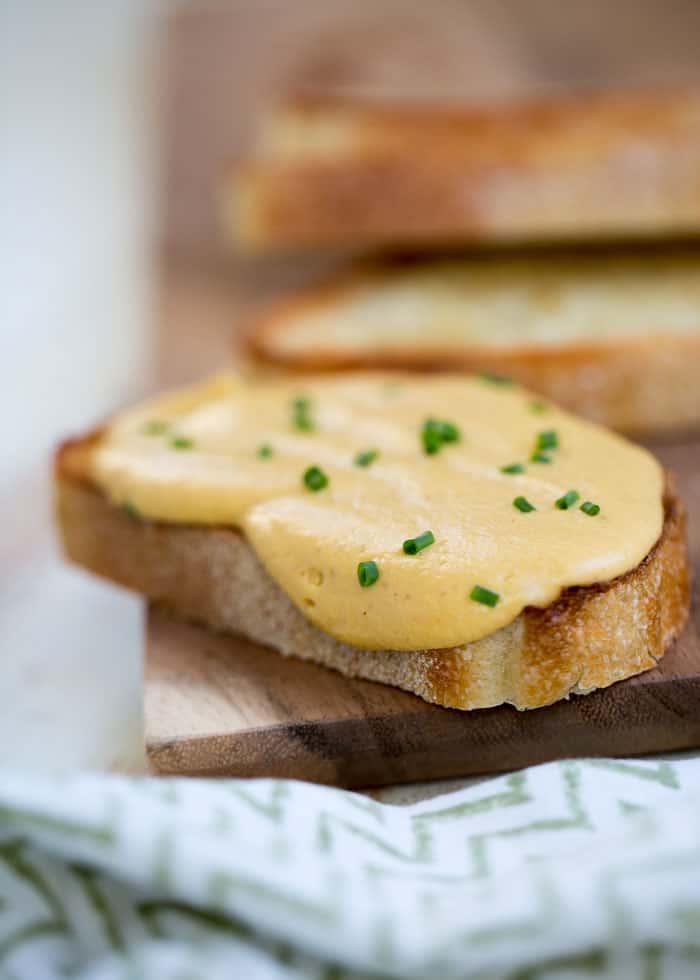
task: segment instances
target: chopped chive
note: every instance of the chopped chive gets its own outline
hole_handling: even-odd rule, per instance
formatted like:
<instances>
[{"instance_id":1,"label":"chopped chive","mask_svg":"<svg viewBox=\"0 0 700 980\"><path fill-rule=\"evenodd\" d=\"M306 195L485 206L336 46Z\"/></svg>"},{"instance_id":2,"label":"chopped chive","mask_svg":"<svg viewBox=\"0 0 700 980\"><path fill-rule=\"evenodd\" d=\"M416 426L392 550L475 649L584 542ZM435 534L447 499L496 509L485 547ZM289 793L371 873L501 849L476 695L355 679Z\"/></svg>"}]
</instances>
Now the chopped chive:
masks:
<instances>
[{"instance_id":1,"label":"chopped chive","mask_svg":"<svg viewBox=\"0 0 700 980\"><path fill-rule=\"evenodd\" d=\"M589 516L595 516L599 514L600 510L600 506L590 501L586 501L580 506L580 510Z\"/></svg>"},{"instance_id":2,"label":"chopped chive","mask_svg":"<svg viewBox=\"0 0 700 980\"><path fill-rule=\"evenodd\" d=\"M546 402L540 401L532 401L529 406L530 411L534 414L543 414L549 411L549 406Z\"/></svg>"},{"instance_id":3,"label":"chopped chive","mask_svg":"<svg viewBox=\"0 0 700 980\"><path fill-rule=\"evenodd\" d=\"M542 452L534 451L530 457L530 461L534 463L548 464L552 462L551 456Z\"/></svg>"},{"instance_id":4,"label":"chopped chive","mask_svg":"<svg viewBox=\"0 0 700 980\"><path fill-rule=\"evenodd\" d=\"M329 481L325 473L317 466L311 466L303 473L303 481L306 487L312 492L316 492L326 487Z\"/></svg>"},{"instance_id":5,"label":"chopped chive","mask_svg":"<svg viewBox=\"0 0 700 980\"><path fill-rule=\"evenodd\" d=\"M403 552L409 555L415 555L435 542L435 538L432 531L428 530L412 539L408 539L403 542Z\"/></svg>"},{"instance_id":6,"label":"chopped chive","mask_svg":"<svg viewBox=\"0 0 700 980\"><path fill-rule=\"evenodd\" d=\"M376 583L379 577L379 570L377 564L373 561L363 561L358 564L357 571L358 581L362 587L368 587Z\"/></svg>"},{"instance_id":7,"label":"chopped chive","mask_svg":"<svg viewBox=\"0 0 700 980\"><path fill-rule=\"evenodd\" d=\"M569 509L579 500L579 496L578 492L574 490L571 490L555 501L555 505L558 509L563 510Z\"/></svg>"},{"instance_id":8,"label":"chopped chive","mask_svg":"<svg viewBox=\"0 0 700 980\"><path fill-rule=\"evenodd\" d=\"M309 432L314 431L315 425L311 416L311 401L305 396L300 396L292 400L291 406L292 414L292 424L298 431Z\"/></svg>"},{"instance_id":9,"label":"chopped chive","mask_svg":"<svg viewBox=\"0 0 700 980\"><path fill-rule=\"evenodd\" d=\"M522 474L525 470L525 466L521 463L514 463L500 467L500 472L506 474Z\"/></svg>"},{"instance_id":10,"label":"chopped chive","mask_svg":"<svg viewBox=\"0 0 700 980\"><path fill-rule=\"evenodd\" d=\"M437 453L441 447L443 442L438 430L426 423L423 428L422 433L423 448L425 453L431 455Z\"/></svg>"},{"instance_id":11,"label":"chopped chive","mask_svg":"<svg viewBox=\"0 0 700 980\"><path fill-rule=\"evenodd\" d=\"M512 378L489 371L481 371L477 376L482 380L492 385L505 386L511 386L515 383Z\"/></svg>"},{"instance_id":12,"label":"chopped chive","mask_svg":"<svg viewBox=\"0 0 700 980\"><path fill-rule=\"evenodd\" d=\"M143 427L143 432L147 435L151 436L162 435L167 431L169 424L162 420L153 419L147 422Z\"/></svg>"},{"instance_id":13,"label":"chopped chive","mask_svg":"<svg viewBox=\"0 0 700 980\"><path fill-rule=\"evenodd\" d=\"M136 506L130 501L125 500L121 507L122 511L132 520L139 520L141 516Z\"/></svg>"},{"instance_id":14,"label":"chopped chive","mask_svg":"<svg viewBox=\"0 0 700 980\"><path fill-rule=\"evenodd\" d=\"M358 453L354 458L354 465L362 467L367 467L378 457L378 450L370 449Z\"/></svg>"},{"instance_id":15,"label":"chopped chive","mask_svg":"<svg viewBox=\"0 0 700 980\"><path fill-rule=\"evenodd\" d=\"M500 598L499 594L487 588L485 588L479 585L475 585L470 594L470 599L476 602L483 604L492 608L496 606Z\"/></svg>"},{"instance_id":16,"label":"chopped chive","mask_svg":"<svg viewBox=\"0 0 700 980\"><path fill-rule=\"evenodd\" d=\"M535 511L537 509L523 496L517 496L513 501L513 505L520 511L524 513Z\"/></svg>"},{"instance_id":17,"label":"chopped chive","mask_svg":"<svg viewBox=\"0 0 700 980\"><path fill-rule=\"evenodd\" d=\"M268 444L262 444L257 451L257 457L262 459L266 459L272 457L274 453L272 447Z\"/></svg>"},{"instance_id":18,"label":"chopped chive","mask_svg":"<svg viewBox=\"0 0 700 980\"><path fill-rule=\"evenodd\" d=\"M460 438L460 432L457 426L453 423L446 421L439 422L440 427L440 431L443 442L451 443L452 442L458 442Z\"/></svg>"},{"instance_id":19,"label":"chopped chive","mask_svg":"<svg viewBox=\"0 0 700 980\"><path fill-rule=\"evenodd\" d=\"M454 423L444 420L438 420L433 418L429 418L424 421L421 433L422 442L426 454L436 454L444 443L454 443L459 441L461 437L460 430Z\"/></svg>"},{"instance_id":20,"label":"chopped chive","mask_svg":"<svg viewBox=\"0 0 700 980\"><path fill-rule=\"evenodd\" d=\"M558 436L556 431L552 430L545 430L538 434L536 442L536 450L548 450L558 448Z\"/></svg>"},{"instance_id":21,"label":"chopped chive","mask_svg":"<svg viewBox=\"0 0 700 980\"><path fill-rule=\"evenodd\" d=\"M294 418L294 426L298 431L307 432L312 432L316 428L313 422L307 415L300 415Z\"/></svg>"},{"instance_id":22,"label":"chopped chive","mask_svg":"<svg viewBox=\"0 0 700 980\"><path fill-rule=\"evenodd\" d=\"M194 444L193 440L184 436L176 436L171 439L170 444L172 448L179 450L187 450L193 448Z\"/></svg>"}]
</instances>

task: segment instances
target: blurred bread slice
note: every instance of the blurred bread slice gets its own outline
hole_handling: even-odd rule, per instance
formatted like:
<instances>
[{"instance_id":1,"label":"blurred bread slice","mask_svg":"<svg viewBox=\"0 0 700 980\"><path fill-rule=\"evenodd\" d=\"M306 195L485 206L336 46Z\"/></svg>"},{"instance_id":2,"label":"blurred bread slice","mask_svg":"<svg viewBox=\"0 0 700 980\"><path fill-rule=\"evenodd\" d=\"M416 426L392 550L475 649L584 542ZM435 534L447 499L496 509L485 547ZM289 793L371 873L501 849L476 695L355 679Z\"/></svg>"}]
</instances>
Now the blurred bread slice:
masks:
<instances>
[{"instance_id":1,"label":"blurred bread slice","mask_svg":"<svg viewBox=\"0 0 700 980\"><path fill-rule=\"evenodd\" d=\"M283 106L263 122L258 152L251 161L238 168L226 184L225 211L228 230L239 246L251 250L299 247L548 241L677 236L700 233L700 91L585 96L546 103L475 108L444 105L388 105L327 99L299 101Z\"/></svg>"},{"instance_id":2,"label":"blurred bread slice","mask_svg":"<svg viewBox=\"0 0 700 980\"><path fill-rule=\"evenodd\" d=\"M700 425L700 250L674 249L568 254L537 253L529 256L448 258L368 266L299 292L269 308L253 325L248 337L249 349L258 361L298 370L335 370L361 367L490 371L510 377L583 416L624 431L657 433L690 428Z\"/></svg>"}]
</instances>

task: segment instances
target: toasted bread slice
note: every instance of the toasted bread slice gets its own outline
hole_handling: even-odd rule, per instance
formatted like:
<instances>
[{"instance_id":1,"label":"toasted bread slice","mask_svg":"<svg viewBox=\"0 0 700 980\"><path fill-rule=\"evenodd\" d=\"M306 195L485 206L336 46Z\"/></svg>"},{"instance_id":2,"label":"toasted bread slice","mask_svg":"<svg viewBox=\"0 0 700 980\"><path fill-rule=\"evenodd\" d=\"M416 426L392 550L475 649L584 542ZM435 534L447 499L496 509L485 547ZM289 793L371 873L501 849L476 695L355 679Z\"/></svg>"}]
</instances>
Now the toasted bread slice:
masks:
<instances>
[{"instance_id":1,"label":"toasted bread slice","mask_svg":"<svg viewBox=\"0 0 700 980\"><path fill-rule=\"evenodd\" d=\"M57 514L66 555L89 570L143 594L180 617L201 622L215 629L239 633L283 653L329 666L348 676L379 681L411 691L432 702L459 709L482 708L508 702L521 709L540 707L575 693L586 693L655 666L687 618L689 591L684 512L670 482L666 493L664 529L655 547L637 567L609 583L565 590L557 602L545 609L527 608L512 623L484 639L456 648L408 652L360 650L337 641L307 621L262 566L243 536L235 529L175 525L134 519L110 503L89 480L88 457L99 438L99 433L63 446L56 458Z\"/></svg>"},{"instance_id":2,"label":"toasted bread slice","mask_svg":"<svg viewBox=\"0 0 700 980\"><path fill-rule=\"evenodd\" d=\"M299 370L327 370L366 367L492 371L509 376L571 410L600 423L629 432L662 432L700 426L700 250L607 251L599 255L563 254L426 260L413 263L376 265L341 275L319 286L311 286L272 306L252 324L248 339L251 352L257 360Z\"/></svg>"},{"instance_id":3,"label":"toasted bread slice","mask_svg":"<svg viewBox=\"0 0 700 980\"><path fill-rule=\"evenodd\" d=\"M251 250L336 245L369 246L463 243L583 240L628 237L665 237L700 232L700 93L688 92L587 96L547 103L474 108L427 105L387 105L331 100L301 101L282 107L265 122L257 156L237 169L225 188L226 223L236 243Z\"/></svg>"}]
</instances>

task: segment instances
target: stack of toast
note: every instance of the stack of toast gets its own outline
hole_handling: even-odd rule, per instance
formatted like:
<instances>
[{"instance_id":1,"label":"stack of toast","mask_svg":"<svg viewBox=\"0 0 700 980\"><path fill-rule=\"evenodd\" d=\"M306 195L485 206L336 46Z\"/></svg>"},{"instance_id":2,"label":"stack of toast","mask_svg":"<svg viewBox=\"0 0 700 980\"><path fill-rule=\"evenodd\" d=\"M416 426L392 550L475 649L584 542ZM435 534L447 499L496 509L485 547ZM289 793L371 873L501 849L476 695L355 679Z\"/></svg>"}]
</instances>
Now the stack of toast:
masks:
<instances>
[{"instance_id":1,"label":"stack of toast","mask_svg":"<svg viewBox=\"0 0 700 980\"><path fill-rule=\"evenodd\" d=\"M700 233L700 95L593 96L554 104L482 109L382 106L330 101L293 102L269 117L256 158L238 169L227 186L226 222L239 247L256 252L348 246L374 253L338 276L285 298L255 317L246 340L258 378L224 376L133 409L101 430L63 445L55 464L59 520L68 557L168 608L173 613L357 676L401 687L437 704L465 710L502 704L531 709L623 679L655 665L686 622L689 592L684 510L673 483L647 451L599 427L600 423L626 433L668 436L700 426L700 252L691 239Z\"/></svg>"},{"instance_id":2,"label":"stack of toast","mask_svg":"<svg viewBox=\"0 0 700 980\"><path fill-rule=\"evenodd\" d=\"M394 251L463 249L446 256L365 263L276 304L252 323L249 348L259 362L312 370L395 366L419 369L499 370L587 417L627 432L653 434L697 427L700 422L700 251L692 242L700 233L700 96L697 92L589 96L549 103L473 109L391 106L315 100L292 103L273 113L262 131L257 157L234 173L227 190L229 226L240 247L253 251L336 246L392 247Z\"/></svg>"}]
</instances>

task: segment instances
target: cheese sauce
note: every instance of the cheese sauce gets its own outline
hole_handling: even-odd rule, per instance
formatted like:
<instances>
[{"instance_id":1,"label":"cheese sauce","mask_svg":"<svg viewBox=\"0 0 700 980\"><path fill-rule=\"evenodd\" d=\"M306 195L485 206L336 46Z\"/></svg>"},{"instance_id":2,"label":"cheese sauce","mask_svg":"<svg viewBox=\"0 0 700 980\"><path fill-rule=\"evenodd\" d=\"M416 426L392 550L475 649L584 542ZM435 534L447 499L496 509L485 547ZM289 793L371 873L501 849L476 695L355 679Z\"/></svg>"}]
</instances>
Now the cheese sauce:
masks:
<instances>
[{"instance_id":1,"label":"cheese sauce","mask_svg":"<svg viewBox=\"0 0 700 980\"><path fill-rule=\"evenodd\" d=\"M547 606L567 587L610 580L636 566L656 543L662 529L663 470L648 452L605 430L540 402L527 390L478 377L369 374L248 381L230 375L157 398L121 416L112 424L92 458L93 478L111 500L146 518L178 523L233 526L242 531L267 570L306 617L330 635L360 648L406 650L450 647L474 641L513 621L526 605ZM451 422L459 431L459 441L442 442L433 454L427 454L421 432L428 418ZM404 554L402 542L432 530L436 541L414 555ZM358 563L374 561L380 576L369 588L359 585ZM313 466L320 468L328 483L315 492L304 483L304 473ZM495 606L471 598L476 585L498 597ZM530 461L539 442L557 444L542 451L549 462ZM580 496L567 510L555 504L572 489ZM356 456L367 449L377 453L368 466L357 465ZM593 517L579 509L588 500L601 508ZM513 504L521 496L536 509L525 512ZM521 464L524 472L502 473L511 464Z\"/></svg>"}]
</instances>

